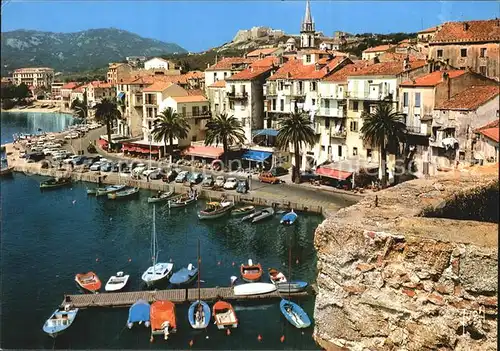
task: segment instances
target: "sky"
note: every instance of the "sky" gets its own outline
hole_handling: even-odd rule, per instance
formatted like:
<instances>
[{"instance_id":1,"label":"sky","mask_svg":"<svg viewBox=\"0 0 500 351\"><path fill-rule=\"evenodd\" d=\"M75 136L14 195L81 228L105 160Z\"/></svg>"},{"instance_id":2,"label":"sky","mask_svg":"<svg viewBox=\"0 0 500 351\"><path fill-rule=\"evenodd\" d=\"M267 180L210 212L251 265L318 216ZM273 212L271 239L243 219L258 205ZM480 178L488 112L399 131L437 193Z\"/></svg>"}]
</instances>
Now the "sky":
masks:
<instances>
[{"instance_id":1,"label":"sky","mask_svg":"<svg viewBox=\"0 0 500 351\"><path fill-rule=\"evenodd\" d=\"M264 26L283 30L288 34L299 34L300 24L305 11L305 0L266 1L262 0L220 1L143 1L123 0L119 1L91 0L70 1L58 0L47 1L35 0L28 1L2 0L2 15L1 28L2 32L20 29L25 29L56 32L74 32L96 28L117 28L129 31L148 38L177 43L189 51L198 52L230 42L239 29L248 29L254 26ZM494 1L479 2L465 1L345 1L311 0L311 10L317 29L330 37L336 29L354 34L369 32L375 33L414 32L448 21L500 18L500 2Z\"/></svg>"}]
</instances>

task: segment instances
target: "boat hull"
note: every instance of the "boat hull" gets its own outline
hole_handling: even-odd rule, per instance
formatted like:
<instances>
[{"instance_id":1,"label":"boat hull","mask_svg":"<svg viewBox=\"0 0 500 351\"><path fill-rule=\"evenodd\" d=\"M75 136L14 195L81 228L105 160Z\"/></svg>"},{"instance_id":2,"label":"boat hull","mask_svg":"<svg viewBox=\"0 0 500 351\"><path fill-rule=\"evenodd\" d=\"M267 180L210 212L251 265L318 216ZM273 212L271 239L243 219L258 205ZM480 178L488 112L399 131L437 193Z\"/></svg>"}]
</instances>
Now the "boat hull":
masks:
<instances>
[{"instance_id":1,"label":"boat hull","mask_svg":"<svg viewBox=\"0 0 500 351\"><path fill-rule=\"evenodd\" d=\"M159 197L148 197L148 203L160 203L168 201L171 196L173 195L173 191L162 195Z\"/></svg>"},{"instance_id":2,"label":"boat hull","mask_svg":"<svg viewBox=\"0 0 500 351\"><path fill-rule=\"evenodd\" d=\"M118 192L108 193L107 195L108 199L117 200L126 199L138 196L139 192L139 188L134 188L130 190L116 191Z\"/></svg>"},{"instance_id":3,"label":"boat hull","mask_svg":"<svg viewBox=\"0 0 500 351\"><path fill-rule=\"evenodd\" d=\"M236 314L232 305L227 302L223 301L217 301L213 307L213 316L218 329L237 328L238 326L238 320Z\"/></svg>"},{"instance_id":4,"label":"boat hull","mask_svg":"<svg viewBox=\"0 0 500 351\"><path fill-rule=\"evenodd\" d=\"M211 311L209 305L203 301L194 301L190 306L188 312L188 319L190 324L193 329L203 329L207 327L209 325L211 317ZM197 321L196 316L196 311L198 304L202 305L203 316L201 320Z\"/></svg>"},{"instance_id":5,"label":"boat hull","mask_svg":"<svg viewBox=\"0 0 500 351\"><path fill-rule=\"evenodd\" d=\"M277 283L275 284L277 288L277 290L281 293L288 293L288 292L292 293L301 292L306 290L308 286L308 282L298 281L290 281L292 282Z\"/></svg>"},{"instance_id":6,"label":"boat hull","mask_svg":"<svg viewBox=\"0 0 500 351\"><path fill-rule=\"evenodd\" d=\"M194 198L184 201L180 202L170 202L169 200L169 208L178 208L185 207L190 204L196 201L196 199Z\"/></svg>"},{"instance_id":7,"label":"boat hull","mask_svg":"<svg viewBox=\"0 0 500 351\"><path fill-rule=\"evenodd\" d=\"M75 277L75 281L78 286L85 291L92 293L97 293L98 291L101 287L101 282L98 277L94 272L87 272L89 273L81 274L76 274Z\"/></svg>"},{"instance_id":8,"label":"boat hull","mask_svg":"<svg viewBox=\"0 0 500 351\"><path fill-rule=\"evenodd\" d=\"M288 300L282 299L280 303L280 309L282 313L289 322L297 328L306 328L310 326L311 322L306 312L298 305L293 302ZM290 313L287 309L287 306L291 307Z\"/></svg>"},{"instance_id":9,"label":"boat hull","mask_svg":"<svg viewBox=\"0 0 500 351\"><path fill-rule=\"evenodd\" d=\"M209 213L204 211L200 211L198 215L199 219L214 219L219 218L229 213L234 206L234 204L231 204L219 210Z\"/></svg>"},{"instance_id":10,"label":"boat hull","mask_svg":"<svg viewBox=\"0 0 500 351\"><path fill-rule=\"evenodd\" d=\"M118 186L113 186L113 188L108 187L99 189L96 190L96 196L105 196L105 195L119 191L125 188L127 186L125 185L116 185Z\"/></svg>"},{"instance_id":11,"label":"boat hull","mask_svg":"<svg viewBox=\"0 0 500 351\"><path fill-rule=\"evenodd\" d=\"M125 288L127 284L129 279L129 275L126 275L122 277L113 276L110 278L105 286L105 291L111 292L115 291L119 291ZM112 283L113 278L117 279L121 278L122 282L118 283Z\"/></svg>"},{"instance_id":12,"label":"boat hull","mask_svg":"<svg viewBox=\"0 0 500 351\"><path fill-rule=\"evenodd\" d=\"M252 219L252 223L255 223L271 217L274 215L274 210L271 208L267 208L263 210L262 209L262 213Z\"/></svg>"},{"instance_id":13,"label":"boat hull","mask_svg":"<svg viewBox=\"0 0 500 351\"><path fill-rule=\"evenodd\" d=\"M247 208L242 208L233 210L231 213L232 216L245 216L247 215L255 212L255 208L254 206L250 206Z\"/></svg>"},{"instance_id":14,"label":"boat hull","mask_svg":"<svg viewBox=\"0 0 500 351\"><path fill-rule=\"evenodd\" d=\"M145 322L145 327L149 327L150 321L150 310L151 306L147 301L140 299L135 302L129 309L129 314L127 322L127 326L130 330L135 323L140 323Z\"/></svg>"},{"instance_id":15,"label":"boat hull","mask_svg":"<svg viewBox=\"0 0 500 351\"><path fill-rule=\"evenodd\" d=\"M169 323L168 331L174 333L176 332L176 325L175 304L168 300L161 300L159 301L155 301L151 306L150 312L151 330L152 335L163 335L164 331L163 327L165 322ZM164 338L167 339L167 337Z\"/></svg>"},{"instance_id":16,"label":"boat hull","mask_svg":"<svg viewBox=\"0 0 500 351\"><path fill-rule=\"evenodd\" d=\"M40 189L45 190L53 189L58 188L64 187L70 185L71 185L71 180L55 184L51 184L43 183L43 181L40 185Z\"/></svg>"},{"instance_id":17,"label":"boat hull","mask_svg":"<svg viewBox=\"0 0 500 351\"><path fill-rule=\"evenodd\" d=\"M183 285L188 285L192 283L197 277L199 273L197 268L195 268L191 270L184 269L173 274L172 275L169 280L172 285L180 286Z\"/></svg>"},{"instance_id":18,"label":"boat hull","mask_svg":"<svg viewBox=\"0 0 500 351\"><path fill-rule=\"evenodd\" d=\"M263 272L263 270L261 264L259 263L260 264L250 265L241 265L240 270L241 276L244 281L251 282L255 282L260 280L262 276Z\"/></svg>"},{"instance_id":19,"label":"boat hull","mask_svg":"<svg viewBox=\"0 0 500 351\"><path fill-rule=\"evenodd\" d=\"M265 283L258 282L254 283L250 283L238 285L233 288L234 295L239 296L258 295L271 293L277 290L276 286L270 283Z\"/></svg>"},{"instance_id":20,"label":"boat hull","mask_svg":"<svg viewBox=\"0 0 500 351\"><path fill-rule=\"evenodd\" d=\"M298 216L297 214L293 212L289 212L283 216L280 222L281 224L288 225L292 225L297 220Z\"/></svg>"},{"instance_id":21,"label":"boat hull","mask_svg":"<svg viewBox=\"0 0 500 351\"><path fill-rule=\"evenodd\" d=\"M72 324L78 312L79 308L75 308L67 311L56 310L51 316L45 323L42 329L48 335L53 338L55 338L61 334L69 328ZM56 323L51 325L53 318L58 314L67 316L65 319L56 319L61 323Z\"/></svg>"},{"instance_id":22,"label":"boat hull","mask_svg":"<svg viewBox=\"0 0 500 351\"><path fill-rule=\"evenodd\" d=\"M155 267L159 265L166 265L166 269L165 273L161 275L155 274L154 277L151 277L151 274L147 273L153 268L151 267L150 267L144 272L142 276L142 281L148 286L146 287L151 287L170 278L173 272L173 264L171 263L157 263Z\"/></svg>"}]
</instances>

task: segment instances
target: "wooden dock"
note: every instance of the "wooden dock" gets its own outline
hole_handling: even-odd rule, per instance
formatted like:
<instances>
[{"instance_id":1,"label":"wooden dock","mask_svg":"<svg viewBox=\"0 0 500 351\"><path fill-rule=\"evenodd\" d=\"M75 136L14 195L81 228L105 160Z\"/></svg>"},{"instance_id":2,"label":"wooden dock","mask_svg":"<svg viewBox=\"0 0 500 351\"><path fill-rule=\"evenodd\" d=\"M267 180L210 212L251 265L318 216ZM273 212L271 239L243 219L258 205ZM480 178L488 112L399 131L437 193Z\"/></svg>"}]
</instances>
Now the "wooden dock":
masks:
<instances>
[{"instance_id":1,"label":"wooden dock","mask_svg":"<svg viewBox=\"0 0 500 351\"><path fill-rule=\"evenodd\" d=\"M176 289L111 293L65 295L64 299L61 304L61 306L70 302L74 307L80 308L103 307L126 307L130 306L138 300L142 299L151 303L157 300L169 300L178 304L196 301L198 298L198 289L193 288L187 289ZM277 291L271 293L258 295L235 296L232 287L217 287L213 288L204 288L200 289L200 295L202 300L207 301L214 301L219 299L230 300L243 300L276 299L281 298L282 294ZM290 297L303 297L308 295L307 291L296 293L291 293ZM286 298L289 294L283 294Z\"/></svg>"}]
</instances>

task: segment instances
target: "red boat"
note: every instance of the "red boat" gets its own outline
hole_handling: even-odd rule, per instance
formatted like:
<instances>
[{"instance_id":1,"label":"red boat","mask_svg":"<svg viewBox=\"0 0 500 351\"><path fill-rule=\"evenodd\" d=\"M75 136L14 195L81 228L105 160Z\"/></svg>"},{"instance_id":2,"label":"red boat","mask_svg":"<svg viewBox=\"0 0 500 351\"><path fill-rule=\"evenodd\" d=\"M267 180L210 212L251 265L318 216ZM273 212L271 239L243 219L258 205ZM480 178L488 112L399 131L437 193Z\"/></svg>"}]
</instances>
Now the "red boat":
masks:
<instances>
[{"instance_id":1,"label":"red boat","mask_svg":"<svg viewBox=\"0 0 500 351\"><path fill-rule=\"evenodd\" d=\"M159 335L163 334L166 341L170 333L176 333L176 327L175 304L168 300L159 300L161 301L156 301L151 305L150 314L150 321L151 325L152 335Z\"/></svg>"},{"instance_id":2,"label":"red boat","mask_svg":"<svg viewBox=\"0 0 500 351\"><path fill-rule=\"evenodd\" d=\"M76 274L75 279L75 280L79 287L80 287L85 290L96 294L101 287L101 282L98 277L94 272L83 273Z\"/></svg>"},{"instance_id":3,"label":"red boat","mask_svg":"<svg viewBox=\"0 0 500 351\"><path fill-rule=\"evenodd\" d=\"M233 328L237 328L238 324L238 320L236 316L235 312L231 304L227 302L220 300L215 303L213 307L213 316L218 329Z\"/></svg>"},{"instance_id":4,"label":"red boat","mask_svg":"<svg viewBox=\"0 0 500 351\"><path fill-rule=\"evenodd\" d=\"M263 271L262 267L260 263L254 265L251 259L248 260L248 265L246 265L242 264L240 268L241 275L243 279L244 280L248 282L254 282L260 280L263 273Z\"/></svg>"}]
</instances>

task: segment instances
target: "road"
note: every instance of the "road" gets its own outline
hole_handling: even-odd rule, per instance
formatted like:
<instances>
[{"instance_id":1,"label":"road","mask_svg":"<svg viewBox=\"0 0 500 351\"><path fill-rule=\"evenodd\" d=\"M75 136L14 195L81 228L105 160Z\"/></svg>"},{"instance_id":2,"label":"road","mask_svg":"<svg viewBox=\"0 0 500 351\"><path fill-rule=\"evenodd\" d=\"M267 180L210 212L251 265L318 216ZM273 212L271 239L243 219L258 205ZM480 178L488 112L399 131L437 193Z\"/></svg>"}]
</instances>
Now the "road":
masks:
<instances>
[{"instance_id":1,"label":"road","mask_svg":"<svg viewBox=\"0 0 500 351\"><path fill-rule=\"evenodd\" d=\"M292 202L296 202L299 198L303 203L309 200L322 203L323 207L337 208L335 209L346 207L355 203L362 197L352 194L334 191L324 190L320 188L310 188L305 185L299 185L290 183L272 184L262 183L258 181L256 175L253 175L250 187L250 194L255 191L262 195L269 197L279 199L285 199ZM195 168L188 166L179 166L177 167L187 171L201 172L204 174L210 174L214 176L222 175L227 178L231 176L242 179L248 176L248 173L234 172L231 173ZM88 153L86 149L90 142L99 138L99 136L106 133L105 126L88 132L81 140L82 146L86 155L93 155ZM140 162L148 164L148 160L129 159L112 155L98 149L98 153L102 156L114 161L125 161L129 164L133 162ZM80 139L74 139L68 144L74 153L80 148ZM152 161L152 166L159 167L158 162ZM162 167L166 168L166 164L161 164Z\"/></svg>"}]
</instances>

